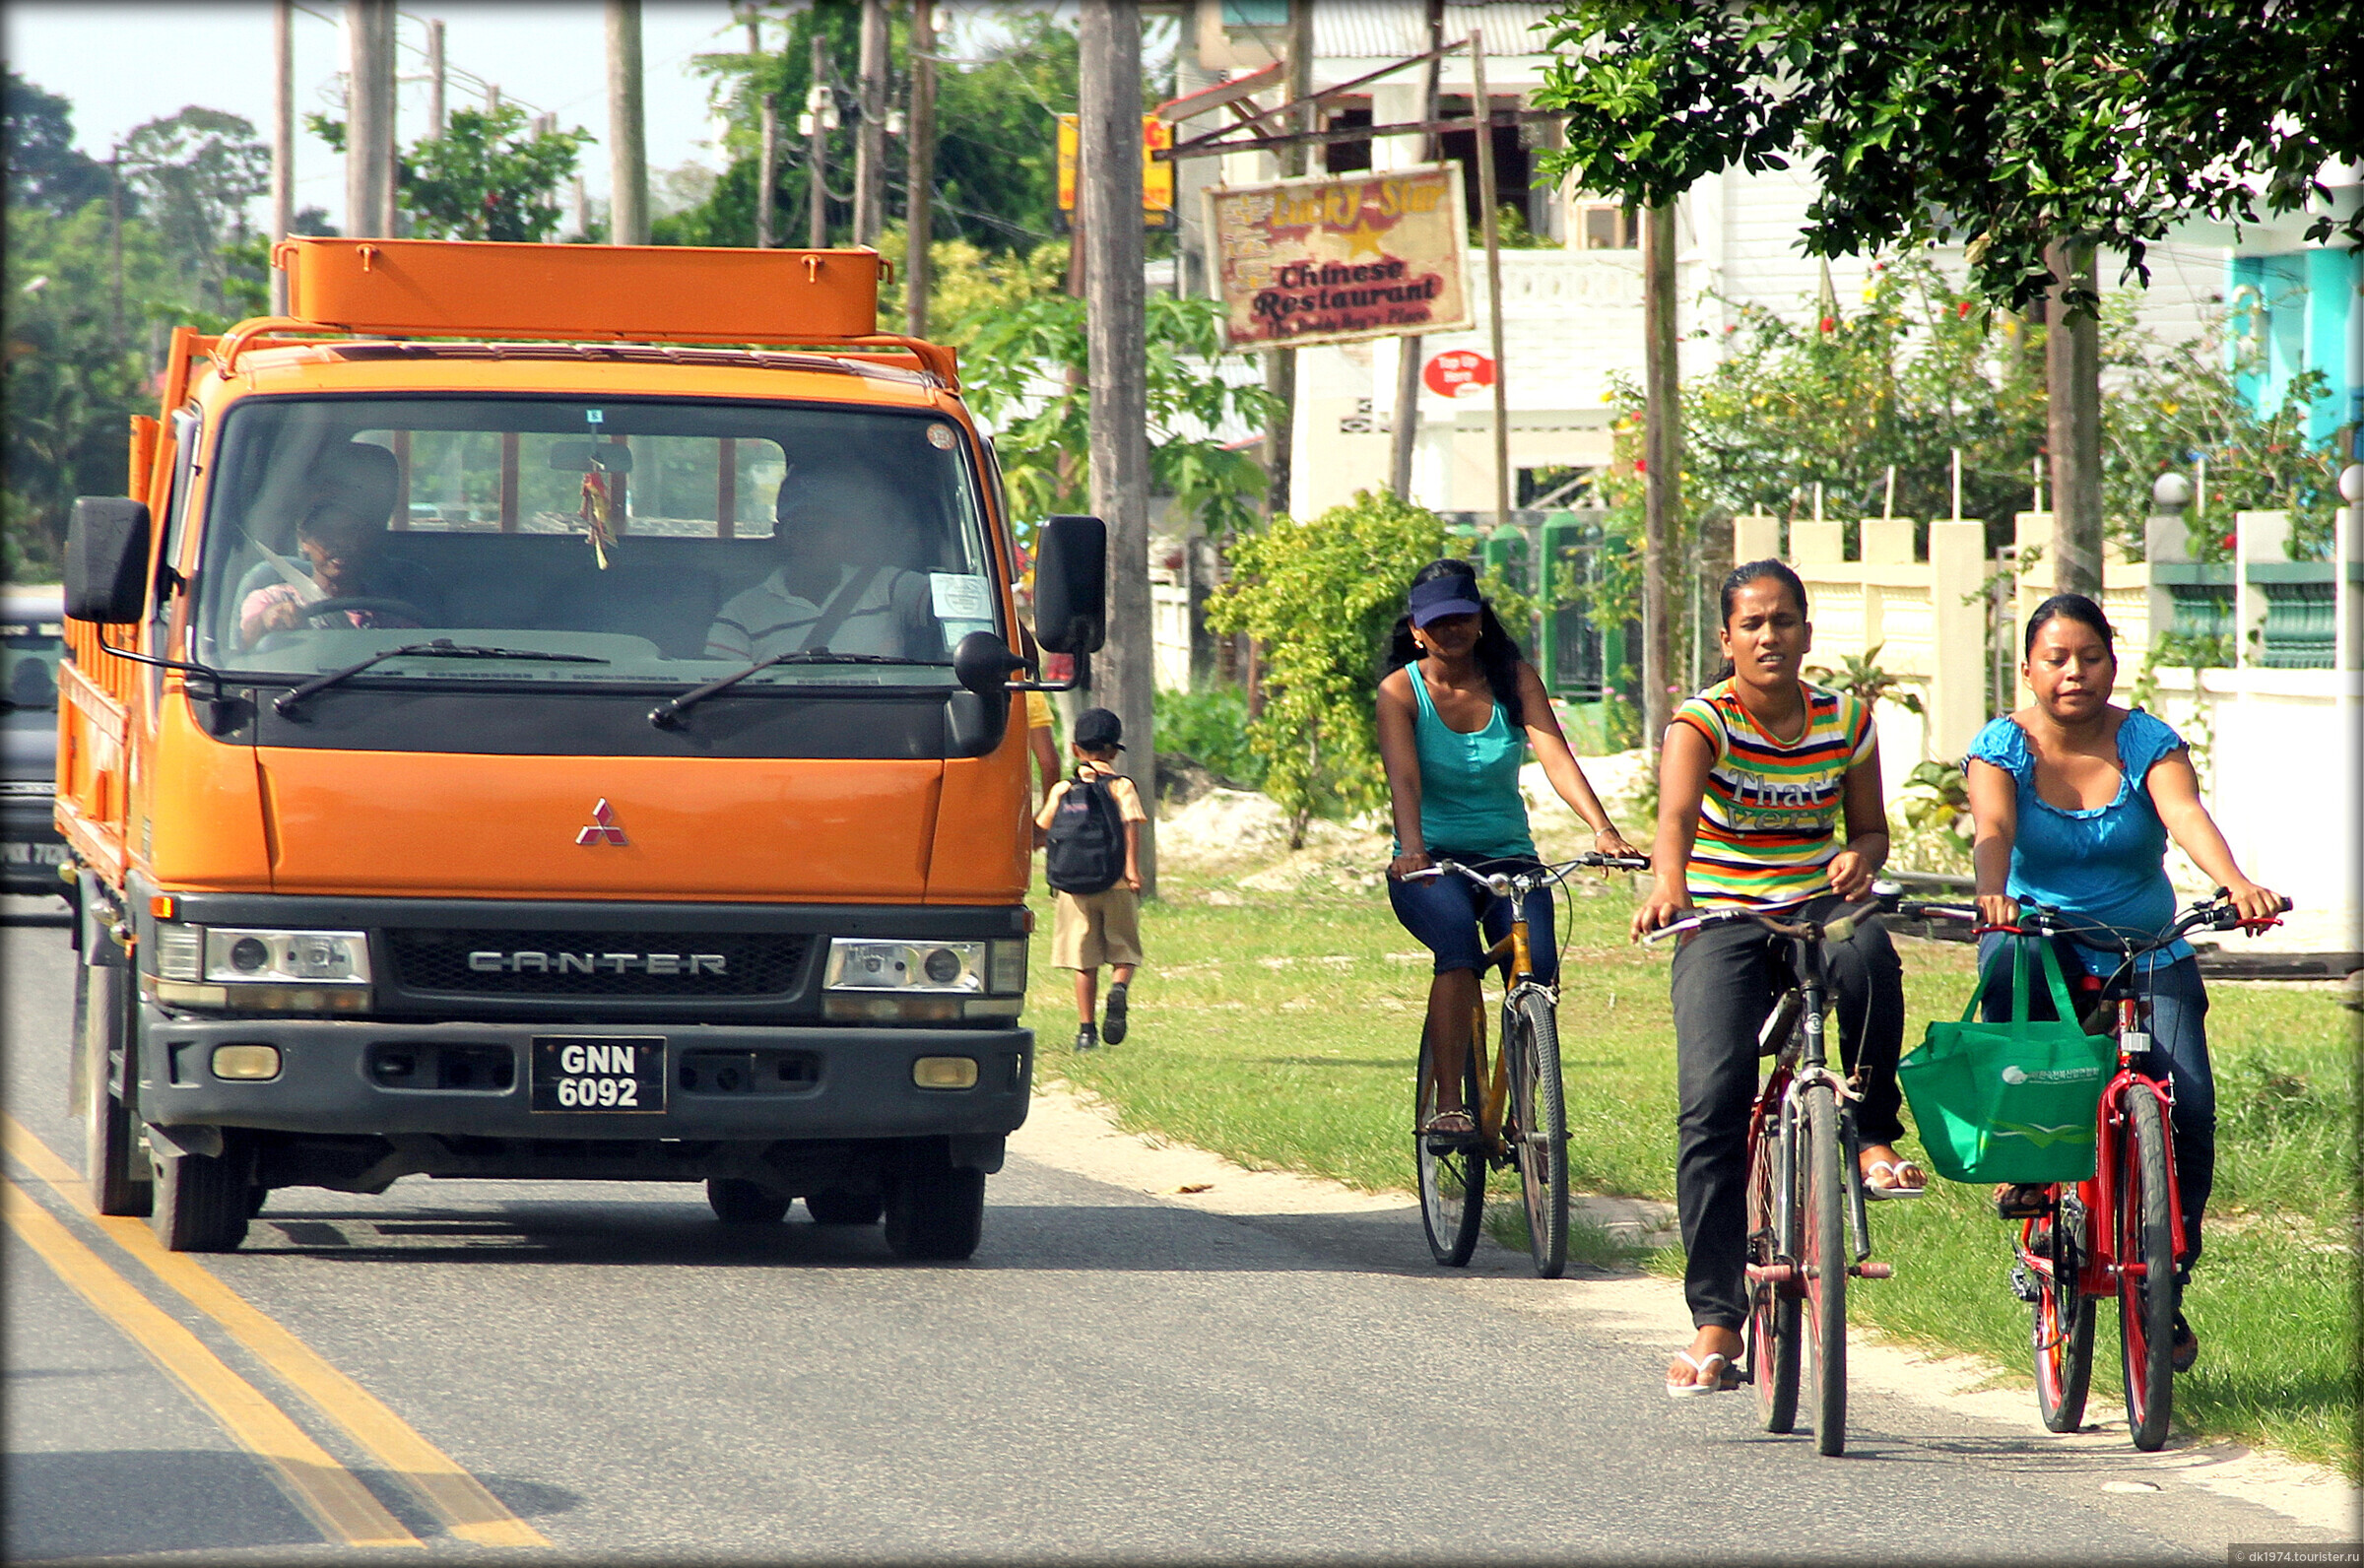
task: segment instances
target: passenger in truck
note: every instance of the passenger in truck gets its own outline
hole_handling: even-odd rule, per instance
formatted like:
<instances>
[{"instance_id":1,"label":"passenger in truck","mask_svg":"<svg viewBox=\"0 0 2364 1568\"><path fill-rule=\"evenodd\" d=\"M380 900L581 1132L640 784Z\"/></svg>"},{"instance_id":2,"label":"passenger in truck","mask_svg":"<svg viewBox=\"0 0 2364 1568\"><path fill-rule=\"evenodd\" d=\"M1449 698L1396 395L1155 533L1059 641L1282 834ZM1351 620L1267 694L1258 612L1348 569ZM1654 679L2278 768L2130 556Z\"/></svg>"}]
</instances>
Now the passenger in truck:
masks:
<instances>
[{"instance_id":1,"label":"passenger in truck","mask_svg":"<svg viewBox=\"0 0 2364 1568\"><path fill-rule=\"evenodd\" d=\"M393 607L417 608L397 573L381 568L377 558L385 533L345 502L333 499L316 502L297 526L297 543L301 566L308 569L309 587L289 579L269 583L248 593L240 604L240 641L249 648L270 632L296 630L311 624L344 625L362 628L419 626L423 622ZM379 602L374 607L330 611L324 616L313 613L312 607L331 599L370 599Z\"/></svg>"},{"instance_id":2,"label":"passenger in truck","mask_svg":"<svg viewBox=\"0 0 2364 1568\"><path fill-rule=\"evenodd\" d=\"M726 602L707 633L706 658L751 661L790 652L829 652L930 660L944 658L943 637L932 615L930 582L926 572L909 569L917 557L917 543L904 498L880 474L859 462L799 465L782 484L775 506L778 564L762 581Z\"/></svg>"}]
</instances>

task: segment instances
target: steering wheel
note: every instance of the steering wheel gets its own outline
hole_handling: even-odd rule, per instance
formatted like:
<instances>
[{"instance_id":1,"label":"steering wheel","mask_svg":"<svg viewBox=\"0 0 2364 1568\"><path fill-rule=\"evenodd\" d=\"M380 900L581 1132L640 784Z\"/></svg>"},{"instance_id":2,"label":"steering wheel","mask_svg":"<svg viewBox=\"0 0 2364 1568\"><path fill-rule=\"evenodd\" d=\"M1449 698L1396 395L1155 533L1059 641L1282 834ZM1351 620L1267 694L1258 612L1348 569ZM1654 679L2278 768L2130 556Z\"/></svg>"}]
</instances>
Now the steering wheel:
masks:
<instances>
[{"instance_id":1,"label":"steering wheel","mask_svg":"<svg viewBox=\"0 0 2364 1568\"><path fill-rule=\"evenodd\" d=\"M344 596L325 599L298 607L300 619L308 621L343 612L361 612L395 616L421 625L428 623L426 612L406 601L382 596Z\"/></svg>"}]
</instances>

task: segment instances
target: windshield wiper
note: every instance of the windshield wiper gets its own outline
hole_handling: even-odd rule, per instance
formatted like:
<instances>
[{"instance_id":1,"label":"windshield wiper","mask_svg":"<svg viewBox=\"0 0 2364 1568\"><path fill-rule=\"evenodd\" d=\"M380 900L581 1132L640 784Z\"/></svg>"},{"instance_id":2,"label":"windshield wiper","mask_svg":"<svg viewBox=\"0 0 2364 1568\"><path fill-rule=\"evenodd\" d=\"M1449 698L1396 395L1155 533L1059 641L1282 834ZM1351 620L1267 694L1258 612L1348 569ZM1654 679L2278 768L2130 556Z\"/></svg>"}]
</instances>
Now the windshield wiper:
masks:
<instances>
[{"instance_id":1,"label":"windshield wiper","mask_svg":"<svg viewBox=\"0 0 2364 1568\"><path fill-rule=\"evenodd\" d=\"M446 637L385 650L349 667L314 678L274 698L272 705L281 716L292 716L294 709L309 696L399 656L606 664L611 661L592 655L456 644Z\"/></svg>"},{"instance_id":2,"label":"windshield wiper","mask_svg":"<svg viewBox=\"0 0 2364 1568\"><path fill-rule=\"evenodd\" d=\"M946 661L928 661L882 655L832 652L826 649L795 650L763 658L737 672L695 687L651 709L648 722L660 729L672 728L682 712L766 669L788 664L852 665L891 665L933 668L950 668Z\"/></svg>"}]
</instances>

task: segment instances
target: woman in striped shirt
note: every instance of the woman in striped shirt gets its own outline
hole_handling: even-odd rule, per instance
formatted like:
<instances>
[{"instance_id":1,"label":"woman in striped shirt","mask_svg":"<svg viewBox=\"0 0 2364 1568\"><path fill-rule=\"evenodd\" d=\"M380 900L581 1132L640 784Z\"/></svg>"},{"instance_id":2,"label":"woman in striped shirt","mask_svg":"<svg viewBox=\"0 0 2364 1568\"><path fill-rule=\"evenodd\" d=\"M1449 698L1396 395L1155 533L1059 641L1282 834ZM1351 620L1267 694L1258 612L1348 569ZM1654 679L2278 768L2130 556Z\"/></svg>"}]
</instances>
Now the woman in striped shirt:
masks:
<instances>
[{"instance_id":1,"label":"woman in striped shirt","mask_svg":"<svg viewBox=\"0 0 2364 1568\"><path fill-rule=\"evenodd\" d=\"M1723 585L1721 639L1728 677L1679 707L1663 740L1654 887L1633 919L1635 938L1702 907L1781 911L1818 919L1867 893L1889 849L1876 741L1868 706L1854 695L1814 687L1799 672L1812 641L1804 585L1785 563L1765 559L1738 567ZM1775 938L1753 922L1734 922L1686 934L1674 955L1672 980L1679 1089L1677 1203L1687 1261L1685 1290L1697 1333L1669 1374L1670 1395L1702 1394L1732 1387L1745 1320L1745 1129L1757 1082L1757 1034L1789 973ZM1845 1060L1862 1093L1857 1115L1868 1198L1916 1197L1927 1177L1891 1145L1902 1130L1895 1071L1904 1023L1900 963L1882 929L1871 923L1826 949Z\"/></svg>"}]
</instances>

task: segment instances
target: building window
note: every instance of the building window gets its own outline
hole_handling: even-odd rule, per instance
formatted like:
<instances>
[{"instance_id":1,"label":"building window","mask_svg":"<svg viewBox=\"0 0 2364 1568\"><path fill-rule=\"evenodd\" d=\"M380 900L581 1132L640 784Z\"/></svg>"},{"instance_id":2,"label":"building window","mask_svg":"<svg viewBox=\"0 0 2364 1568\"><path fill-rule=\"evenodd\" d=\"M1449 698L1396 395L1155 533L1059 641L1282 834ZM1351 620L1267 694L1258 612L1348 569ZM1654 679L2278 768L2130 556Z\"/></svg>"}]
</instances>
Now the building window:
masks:
<instances>
[{"instance_id":1,"label":"building window","mask_svg":"<svg viewBox=\"0 0 2364 1568\"><path fill-rule=\"evenodd\" d=\"M1579 199L1574 205L1576 222L1572 225L1577 248L1587 250L1622 250L1638 248L1638 213L1634 208L1612 203Z\"/></svg>"},{"instance_id":2,"label":"building window","mask_svg":"<svg viewBox=\"0 0 2364 1568\"><path fill-rule=\"evenodd\" d=\"M1372 142L1365 140L1330 144L1322 149L1326 172L1335 174L1371 169L1372 165ZM1367 128L1373 124L1373 113L1369 107L1339 110L1326 116L1325 129Z\"/></svg>"}]
</instances>

